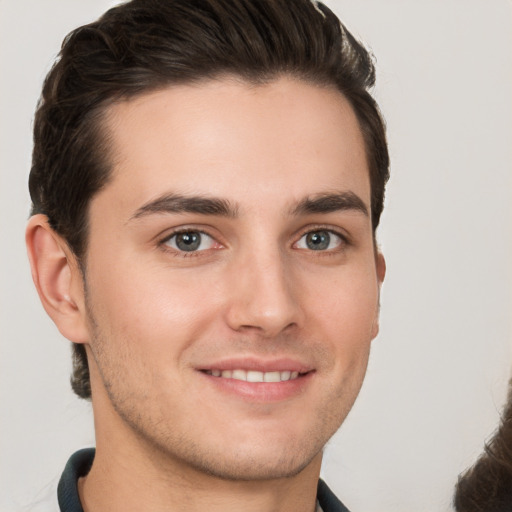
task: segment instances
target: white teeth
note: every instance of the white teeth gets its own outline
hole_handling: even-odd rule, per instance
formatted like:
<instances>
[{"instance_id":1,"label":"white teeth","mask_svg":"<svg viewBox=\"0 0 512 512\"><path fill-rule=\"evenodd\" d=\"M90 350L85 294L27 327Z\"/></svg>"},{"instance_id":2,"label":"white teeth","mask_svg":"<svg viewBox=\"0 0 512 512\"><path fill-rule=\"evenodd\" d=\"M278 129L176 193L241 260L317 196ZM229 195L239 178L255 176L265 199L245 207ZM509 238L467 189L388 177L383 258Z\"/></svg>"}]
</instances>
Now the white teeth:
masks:
<instances>
[{"instance_id":1,"label":"white teeth","mask_svg":"<svg viewBox=\"0 0 512 512\"><path fill-rule=\"evenodd\" d=\"M265 372L250 370L247 371L242 369L235 369L233 370L209 370L205 372L215 377L229 378L255 383L265 382L269 383L285 381L296 379L299 375L299 371L277 371Z\"/></svg>"},{"instance_id":2,"label":"white teeth","mask_svg":"<svg viewBox=\"0 0 512 512\"><path fill-rule=\"evenodd\" d=\"M232 371L231 379L232 378L236 380L241 380L246 381L247 379L247 372L243 370L237 369L236 369ZM224 378L224 371L222 375Z\"/></svg>"},{"instance_id":3,"label":"white teeth","mask_svg":"<svg viewBox=\"0 0 512 512\"><path fill-rule=\"evenodd\" d=\"M281 377L280 372L276 371L274 372L266 372L264 376L264 382L279 382L281 381Z\"/></svg>"},{"instance_id":4,"label":"white teeth","mask_svg":"<svg viewBox=\"0 0 512 512\"><path fill-rule=\"evenodd\" d=\"M255 371L247 371L246 381L251 382L263 382L263 378L264 376L263 372Z\"/></svg>"}]
</instances>

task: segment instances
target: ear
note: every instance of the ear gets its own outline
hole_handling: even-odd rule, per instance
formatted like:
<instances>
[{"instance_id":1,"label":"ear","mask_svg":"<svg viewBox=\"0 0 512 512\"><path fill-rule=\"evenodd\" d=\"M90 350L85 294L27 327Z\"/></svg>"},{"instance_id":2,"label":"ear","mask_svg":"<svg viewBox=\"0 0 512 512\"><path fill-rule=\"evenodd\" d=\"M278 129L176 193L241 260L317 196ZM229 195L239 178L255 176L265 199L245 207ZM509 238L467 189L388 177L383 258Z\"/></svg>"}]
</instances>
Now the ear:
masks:
<instances>
[{"instance_id":1,"label":"ear","mask_svg":"<svg viewBox=\"0 0 512 512\"><path fill-rule=\"evenodd\" d=\"M83 278L76 258L63 238L52 230L45 215L37 214L30 218L26 231L26 242L33 280L44 308L59 330L66 338L75 343L86 343L88 339L84 294Z\"/></svg>"},{"instance_id":2,"label":"ear","mask_svg":"<svg viewBox=\"0 0 512 512\"><path fill-rule=\"evenodd\" d=\"M373 340L376 337L379 331L379 324L380 302L380 289L383 282L385 278L386 272L386 264L385 259L383 255L380 251L376 251L375 261L376 267L376 273L378 282L379 290L379 300L372 329L371 335Z\"/></svg>"},{"instance_id":3,"label":"ear","mask_svg":"<svg viewBox=\"0 0 512 512\"><path fill-rule=\"evenodd\" d=\"M382 284L385 278L386 272L386 264L385 259L383 255L380 251L377 251L376 256L376 272L379 285L379 289Z\"/></svg>"}]
</instances>

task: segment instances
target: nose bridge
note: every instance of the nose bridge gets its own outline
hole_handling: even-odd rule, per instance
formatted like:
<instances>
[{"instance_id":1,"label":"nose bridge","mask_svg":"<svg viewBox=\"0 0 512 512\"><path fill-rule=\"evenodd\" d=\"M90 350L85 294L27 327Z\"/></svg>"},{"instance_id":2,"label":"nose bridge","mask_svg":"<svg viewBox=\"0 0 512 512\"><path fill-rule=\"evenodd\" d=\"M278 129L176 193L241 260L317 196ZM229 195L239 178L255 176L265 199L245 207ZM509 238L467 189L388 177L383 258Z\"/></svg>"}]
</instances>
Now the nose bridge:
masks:
<instances>
[{"instance_id":1,"label":"nose bridge","mask_svg":"<svg viewBox=\"0 0 512 512\"><path fill-rule=\"evenodd\" d=\"M293 279L293 270L287 262L287 258L277 244L266 243L264 247L260 245L244 253L240 258L235 272L231 280L232 292L228 315L228 321L231 327L236 330L256 329L267 336L274 336L291 325L299 323L300 312L296 294L296 284Z\"/></svg>"}]
</instances>

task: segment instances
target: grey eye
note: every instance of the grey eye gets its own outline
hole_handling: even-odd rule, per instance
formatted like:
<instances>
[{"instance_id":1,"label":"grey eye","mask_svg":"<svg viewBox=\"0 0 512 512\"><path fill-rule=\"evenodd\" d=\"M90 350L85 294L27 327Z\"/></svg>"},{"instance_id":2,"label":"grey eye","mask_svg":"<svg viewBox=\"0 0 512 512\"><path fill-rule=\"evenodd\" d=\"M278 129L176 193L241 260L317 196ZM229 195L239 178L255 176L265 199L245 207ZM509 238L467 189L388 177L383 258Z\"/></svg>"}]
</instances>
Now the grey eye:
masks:
<instances>
[{"instance_id":1,"label":"grey eye","mask_svg":"<svg viewBox=\"0 0 512 512\"><path fill-rule=\"evenodd\" d=\"M181 233L176 236L176 245L180 250L187 251L194 251L198 249L201 243L201 234L197 232L190 232L188 233Z\"/></svg>"},{"instance_id":2,"label":"grey eye","mask_svg":"<svg viewBox=\"0 0 512 512\"><path fill-rule=\"evenodd\" d=\"M309 249L314 250L324 250L328 248L330 243L330 238L331 238L329 233L325 231L320 231L318 232L308 233L306 236L306 244Z\"/></svg>"},{"instance_id":3,"label":"grey eye","mask_svg":"<svg viewBox=\"0 0 512 512\"><path fill-rule=\"evenodd\" d=\"M340 246L342 242L341 237L332 231L323 230L309 232L302 236L295 246L300 249L306 249L316 251L323 251L336 248Z\"/></svg>"},{"instance_id":4,"label":"grey eye","mask_svg":"<svg viewBox=\"0 0 512 512\"><path fill-rule=\"evenodd\" d=\"M206 234L198 231L184 231L171 236L166 243L168 245L174 249L184 252L192 252L202 250L206 250L212 248L215 242L213 238Z\"/></svg>"}]
</instances>

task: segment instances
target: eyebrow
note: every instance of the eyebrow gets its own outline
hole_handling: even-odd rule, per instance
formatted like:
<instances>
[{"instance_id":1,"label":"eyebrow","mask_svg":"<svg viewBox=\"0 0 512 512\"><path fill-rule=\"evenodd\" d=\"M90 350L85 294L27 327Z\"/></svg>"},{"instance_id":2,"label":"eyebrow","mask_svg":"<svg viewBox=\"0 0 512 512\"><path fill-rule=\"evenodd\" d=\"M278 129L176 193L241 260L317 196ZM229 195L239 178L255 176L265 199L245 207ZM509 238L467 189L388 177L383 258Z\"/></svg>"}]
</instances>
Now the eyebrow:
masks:
<instances>
[{"instance_id":1,"label":"eyebrow","mask_svg":"<svg viewBox=\"0 0 512 512\"><path fill-rule=\"evenodd\" d=\"M166 194L156 199L149 202L140 207L130 219L137 219L151 214L168 213L193 213L205 215L211 215L234 218L238 216L238 207L226 199L216 198L211 198L203 196L187 196L179 194Z\"/></svg>"},{"instance_id":2,"label":"eyebrow","mask_svg":"<svg viewBox=\"0 0 512 512\"><path fill-rule=\"evenodd\" d=\"M238 216L238 205L234 204L227 199L203 196L191 196L169 193L150 201L137 209L130 219L136 219L153 214L172 213L193 213L203 215L209 215L233 218ZM294 216L316 213L324 214L339 211L358 211L368 216L368 209L362 199L351 191L335 193L323 193L303 198L291 209L290 214Z\"/></svg>"},{"instance_id":3,"label":"eyebrow","mask_svg":"<svg viewBox=\"0 0 512 512\"><path fill-rule=\"evenodd\" d=\"M366 216L369 216L368 208L362 199L357 195L350 191L338 193L324 193L311 197L307 197L301 200L290 212L294 215L299 215L315 213L329 213L339 211L346 211L351 210L360 212Z\"/></svg>"}]
</instances>

